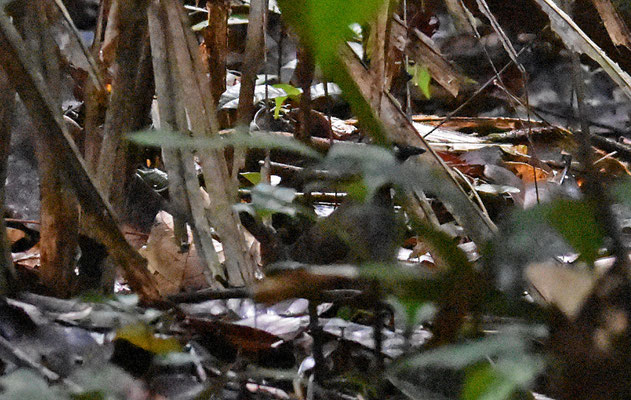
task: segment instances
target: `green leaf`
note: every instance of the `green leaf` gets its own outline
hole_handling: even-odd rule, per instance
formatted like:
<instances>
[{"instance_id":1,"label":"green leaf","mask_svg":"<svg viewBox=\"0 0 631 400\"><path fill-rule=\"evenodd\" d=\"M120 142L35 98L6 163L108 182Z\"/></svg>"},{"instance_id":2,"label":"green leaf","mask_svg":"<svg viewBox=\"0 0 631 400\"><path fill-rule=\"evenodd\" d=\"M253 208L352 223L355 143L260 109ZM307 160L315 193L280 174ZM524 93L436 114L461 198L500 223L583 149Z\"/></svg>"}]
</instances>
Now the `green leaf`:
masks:
<instances>
[{"instance_id":1,"label":"green leaf","mask_svg":"<svg viewBox=\"0 0 631 400\"><path fill-rule=\"evenodd\" d=\"M326 157L321 164L321 168L338 174L343 176L354 175L360 175L363 179L363 183L367 191L366 195L367 199L372 198L376 191L385 184L399 184L401 176L401 169L399 164L396 160L392 151L383 147L371 145L362 145L341 143L333 146L329 151Z\"/></svg>"},{"instance_id":2,"label":"green leaf","mask_svg":"<svg viewBox=\"0 0 631 400\"><path fill-rule=\"evenodd\" d=\"M288 97L289 96L279 96L281 97L277 97L273 100L275 101L274 114L274 119L276 119L280 118L280 111L282 107L283 104Z\"/></svg>"},{"instance_id":3,"label":"green leaf","mask_svg":"<svg viewBox=\"0 0 631 400\"><path fill-rule=\"evenodd\" d=\"M414 85L418 87L427 99L430 99L431 95L430 89L431 75L427 66L415 64L416 65L409 65L405 68L409 74L412 75L412 81Z\"/></svg>"},{"instance_id":4,"label":"green leaf","mask_svg":"<svg viewBox=\"0 0 631 400\"><path fill-rule=\"evenodd\" d=\"M291 98L296 101L299 101L302 90L291 85L281 83L279 84L272 85L274 88L283 90L287 95L285 96L279 96L275 98L274 119L278 119L280 115L280 111L284 103L287 98Z\"/></svg>"},{"instance_id":5,"label":"green leaf","mask_svg":"<svg viewBox=\"0 0 631 400\"><path fill-rule=\"evenodd\" d=\"M518 356L525 354L527 347L527 336L520 332L513 333L505 333L467 343L443 346L402 360L394 365L394 371L400 369L419 368L431 366L455 369L461 369L478 362L487 360L489 357Z\"/></svg>"},{"instance_id":6,"label":"green leaf","mask_svg":"<svg viewBox=\"0 0 631 400\"><path fill-rule=\"evenodd\" d=\"M302 93L302 90L293 86L289 84L281 83L272 85L274 88L281 89L287 94L287 96L294 98L299 98Z\"/></svg>"},{"instance_id":7,"label":"green leaf","mask_svg":"<svg viewBox=\"0 0 631 400\"><path fill-rule=\"evenodd\" d=\"M321 158L320 154L316 151L300 142L292 138L258 132L254 135L237 133L207 137L201 137L193 138L174 131L166 130L146 130L128 135L128 140L143 146L150 147L177 148L184 148L192 150L217 149L223 149L227 147L244 148L278 149L295 152L310 157L317 159Z\"/></svg>"},{"instance_id":8,"label":"green leaf","mask_svg":"<svg viewBox=\"0 0 631 400\"><path fill-rule=\"evenodd\" d=\"M557 199L552 202L536 206L530 209L513 213L500 227L500 231L489 245L483 251L488 269L494 271L497 281L498 288L514 295L519 295L523 289L523 268L530 263L543 261L552 257L567 253L573 250L579 253L581 259L591 265L595 261L603 244L605 235L596 218L594 208L589 202L565 199Z\"/></svg>"},{"instance_id":9,"label":"green leaf","mask_svg":"<svg viewBox=\"0 0 631 400\"><path fill-rule=\"evenodd\" d=\"M136 346L153 353L162 355L171 352L178 352L182 350L180 343L174 338L163 338L156 335L151 327L143 323L138 323L125 326L117 330L116 339L126 340Z\"/></svg>"},{"instance_id":10,"label":"green leaf","mask_svg":"<svg viewBox=\"0 0 631 400\"><path fill-rule=\"evenodd\" d=\"M362 24L368 22L376 13L386 0L278 0L284 19L300 37L302 41L312 52L316 61L323 73L329 80L337 83L365 128L373 137L378 144L387 144L388 142L383 126L374 114L367 100L362 96L361 92L345 67L338 53L340 47L348 39L354 37L349 25L355 23Z\"/></svg>"},{"instance_id":11,"label":"green leaf","mask_svg":"<svg viewBox=\"0 0 631 400\"><path fill-rule=\"evenodd\" d=\"M10 374L0 378L0 385L2 388L1 398L7 400L22 400L26 399L33 400L52 400L69 399L68 394L62 393L60 389L56 387L49 387L48 383L39 375L30 370L22 368L15 371Z\"/></svg>"},{"instance_id":12,"label":"green leaf","mask_svg":"<svg viewBox=\"0 0 631 400\"><path fill-rule=\"evenodd\" d=\"M261 181L261 173L259 172L244 172L239 174L242 176L250 182L255 185L259 184Z\"/></svg>"},{"instance_id":13,"label":"green leaf","mask_svg":"<svg viewBox=\"0 0 631 400\"><path fill-rule=\"evenodd\" d=\"M465 399L481 398L495 399L499 397L489 397L498 394L504 395L528 384L540 373L544 364L539 358L529 354L530 341L539 334L535 329L517 326L497 333L490 337L458 344L444 346L402 358L392 363L386 372L387 378L398 388L411 398L427 398L440 399L455 398L459 392ZM494 361L503 375L498 379L483 369L476 373L476 366L487 365L490 358ZM509 368L514 370L504 371ZM468 370L469 375L464 374ZM491 392L496 389L497 393Z\"/></svg>"},{"instance_id":14,"label":"green leaf","mask_svg":"<svg viewBox=\"0 0 631 400\"><path fill-rule=\"evenodd\" d=\"M251 189L251 204L238 204L233 207L238 211L245 211L251 213L252 207L257 213L266 215L274 213L279 213L286 214L294 217L297 213L302 211L300 205L292 204L297 194L294 189L260 183Z\"/></svg>"},{"instance_id":15,"label":"green leaf","mask_svg":"<svg viewBox=\"0 0 631 400\"><path fill-rule=\"evenodd\" d=\"M487 363L474 367L468 372L462 395L462 400L499 400L510 399L514 393L518 390L527 388L543 370L544 364L541 359L530 356L513 359L503 359L492 365Z\"/></svg>"},{"instance_id":16,"label":"green leaf","mask_svg":"<svg viewBox=\"0 0 631 400\"><path fill-rule=\"evenodd\" d=\"M547 222L558 231L567 242L580 254L582 259L591 265L597 259L599 248L603 245L604 235L600 225L596 219L594 207L589 202L576 200L558 199L549 204L542 206L542 211Z\"/></svg>"},{"instance_id":17,"label":"green leaf","mask_svg":"<svg viewBox=\"0 0 631 400\"><path fill-rule=\"evenodd\" d=\"M363 24L372 18L385 1L381 0L278 0L284 18L294 29L311 47L318 59L329 60L335 53L339 45L345 40L353 36L349 27L353 23Z\"/></svg>"}]
</instances>

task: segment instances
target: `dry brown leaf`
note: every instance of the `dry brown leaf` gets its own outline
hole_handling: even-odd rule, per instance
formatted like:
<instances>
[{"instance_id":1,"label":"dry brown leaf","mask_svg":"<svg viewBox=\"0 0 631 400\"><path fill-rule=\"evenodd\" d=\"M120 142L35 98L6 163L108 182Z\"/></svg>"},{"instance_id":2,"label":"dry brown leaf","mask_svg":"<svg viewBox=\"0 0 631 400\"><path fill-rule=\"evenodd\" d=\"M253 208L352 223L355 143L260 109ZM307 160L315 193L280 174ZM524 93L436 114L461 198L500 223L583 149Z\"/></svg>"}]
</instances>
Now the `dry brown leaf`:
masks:
<instances>
[{"instance_id":1,"label":"dry brown leaf","mask_svg":"<svg viewBox=\"0 0 631 400\"><path fill-rule=\"evenodd\" d=\"M184 290L192 290L204 288L209 286L204 275L204 267L193 244L187 252L181 252L179 244L175 240L173 229L173 217L162 210L157 216L146 245L138 251L148 260L148 267L156 279L159 291L163 295L174 294Z\"/></svg>"},{"instance_id":2,"label":"dry brown leaf","mask_svg":"<svg viewBox=\"0 0 631 400\"><path fill-rule=\"evenodd\" d=\"M505 167L512 171L519 178L525 183L531 183L536 182L547 181L551 176L551 174L541 169L525 163L519 162L504 162Z\"/></svg>"},{"instance_id":3,"label":"dry brown leaf","mask_svg":"<svg viewBox=\"0 0 631 400\"><path fill-rule=\"evenodd\" d=\"M16 265L21 266L27 269L32 270L38 268L40 264L40 251L39 244L35 244L34 246L23 252L16 253L12 253L12 257L13 261Z\"/></svg>"},{"instance_id":4,"label":"dry brown leaf","mask_svg":"<svg viewBox=\"0 0 631 400\"><path fill-rule=\"evenodd\" d=\"M592 0L593 5L597 10L608 33L613 43L617 46L624 46L631 49L631 34L627 26L619 14L610 0Z\"/></svg>"},{"instance_id":5,"label":"dry brown leaf","mask_svg":"<svg viewBox=\"0 0 631 400\"><path fill-rule=\"evenodd\" d=\"M602 173L607 176L622 177L631 175L631 173L625 164L616 158L614 154L607 154L603 151L595 148L596 156L596 160L593 165Z\"/></svg>"},{"instance_id":6,"label":"dry brown leaf","mask_svg":"<svg viewBox=\"0 0 631 400\"><path fill-rule=\"evenodd\" d=\"M580 311L582 306L594 287L596 280L596 276L588 271L573 269L567 266L559 265L554 262L543 262L529 265L525 270L525 275L536 291L545 301L554 305L570 318L575 318Z\"/></svg>"},{"instance_id":7,"label":"dry brown leaf","mask_svg":"<svg viewBox=\"0 0 631 400\"><path fill-rule=\"evenodd\" d=\"M25 232L19 229L8 227L6 228L7 232L7 238L10 244L12 245L18 241L26 237L26 236Z\"/></svg>"}]
</instances>

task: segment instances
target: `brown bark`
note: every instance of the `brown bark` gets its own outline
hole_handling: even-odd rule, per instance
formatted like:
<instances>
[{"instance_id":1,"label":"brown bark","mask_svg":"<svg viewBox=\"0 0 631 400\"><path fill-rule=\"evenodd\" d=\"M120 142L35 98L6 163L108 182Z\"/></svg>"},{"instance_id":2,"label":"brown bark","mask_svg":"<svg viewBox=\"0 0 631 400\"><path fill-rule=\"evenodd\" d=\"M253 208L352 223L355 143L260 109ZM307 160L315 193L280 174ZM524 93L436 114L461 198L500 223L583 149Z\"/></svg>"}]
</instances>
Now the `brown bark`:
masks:
<instances>
[{"instance_id":1,"label":"brown bark","mask_svg":"<svg viewBox=\"0 0 631 400\"><path fill-rule=\"evenodd\" d=\"M308 143L310 141L311 125L311 93L310 89L313 81L315 70L315 66L312 54L307 47L303 46L298 50L298 61L296 69L296 75L299 85L302 89L302 93L300 101L300 106L299 117L300 127L296 132L296 138L301 141Z\"/></svg>"},{"instance_id":2,"label":"brown bark","mask_svg":"<svg viewBox=\"0 0 631 400\"><path fill-rule=\"evenodd\" d=\"M51 150L42 136L36 135L34 139L40 175L41 216L40 247L40 281L57 297L71 297L76 256L78 245L78 224L79 212L77 200L66 179L62 176L63 166L60 159L51 155ZM40 56L40 67L53 95L59 95L60 77L58 51L52 37L48 34L49 24L45 14L44 3L31 3L23 29L30 32L34 47L34 53ZM60 115L60 99L55 97L54 102L57 108L56 113Z\"/></svg>"},{"instance_id":3,"label":"brown bark","mask_svg":"<svg viewBox=\"0 0 631 400\"><path fill-rule=\"evenodd\" d=\"M207 0L208 18L208 28L203 30L204 43L207 51L207 55L210 77L210 86L211 94L216 104L217 104L221 95L226 89L226 62L228 51L228 19L230 12L230 2L226 0Z\"/></svg>"},{"instance_id":4,"label":"brown bark","mask_svg":"<svg viewBox=\"0 0 631 400\"><path fill-rule=\"evenodd\" d=\"M146 16L147 0L137 0L133 1L120 1L118 5L119 9L116 28L118 37L118 44L116 50L115 70L112 85L112 90L109 107L105 119L104 134L101 146L98 167L98 181L101 189L105 195L110 200L115 211L120 214L123 208L122 195L126 178L127 168L120 168L125 162L124 134L130 132L138 123L138 106L136 102L138 98L136 82L141 63L143 49L147 42L146 38L147 26Z\"/></svg>"},{"instance_id":5,"label":"brown bark","mask_svg":"<svg viewBox=\"0 0 631 400\"><path fill-rule=\"evenodd\" d=\"M248 25L246 47L243 58L242 69L242 76L238 110L237 109L238 119L237 124L243 126L248 126L253 117L254 113L253 100L255 88L256 75L263 62L265 47L266 0L253 0L250 6L249 23Z\"/></svg>"},{"instance_id":6,"label":"brown bark","mask_svg":"<svg viewBox=\"0 0 631 400\"><path fill-rule=\"evenodd\" d=\"M123 237L113 217L113 213L109 205L95 185L76 146L67 131L50 95L50 89L36 71L28 54L23 41L7 17L0 13L0 64L7 74L11 83L18 93L27 108L35 126L40 132L46 143L47 148L60 159L63 174L72 183L86 218L90 218L95 235L106 247L119 266L123 267L124 275L130 285L145 301L154 301L160 298L153 280L146 267L146 260L139 255Z\"/></svg>"}]
</instances>

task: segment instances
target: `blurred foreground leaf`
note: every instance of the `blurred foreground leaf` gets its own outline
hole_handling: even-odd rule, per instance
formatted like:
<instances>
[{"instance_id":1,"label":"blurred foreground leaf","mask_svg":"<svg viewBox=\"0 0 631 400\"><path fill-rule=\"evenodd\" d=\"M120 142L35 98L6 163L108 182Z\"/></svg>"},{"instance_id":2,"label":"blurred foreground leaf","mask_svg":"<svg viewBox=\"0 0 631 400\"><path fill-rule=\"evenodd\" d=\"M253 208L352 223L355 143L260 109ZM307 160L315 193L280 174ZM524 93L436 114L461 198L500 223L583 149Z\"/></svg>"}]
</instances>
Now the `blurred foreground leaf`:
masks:
<instances>
[{"instance_id":1,"label":"blurred foreground leaf","mask_svg":"<svg viewBox=\"0 0 631 400\"><path fill-rule=\"evenodd\" d=\"M293 203L297 194L294 189L260 183L251 189L251 204L238 204L233 207L238 211L245 211L253 215L255 211L260 215L270 215L274 213L279 213L288 215L293 217L303 210L301 207Z\"/></svg>"},{"instance_id":2,"label":"blurred foreground leaf","mask_svg":"<svg viewBox=\"0 0 631 400\"><path fill-rule=\"evenodd\" d=\"M517 328L501 332L491 337L460 344L444 346L396 361L389 369L387 374L392 383L411 398L453 398L458 393L465 399L487 399L491 400L508 399L516 390L528 387L543 369L544 363L542 359L530 353L530 342L538 332L530 330ZM488 360L494 360L491 365ZM444 387L447 382L450 387Z\"/></svg>"},{"instance_id":3,"label":"blurred foreground leaf","mask_svg":"<svg viewBox=\"0 0 631 400\"><path fill-rule=\"evenodd\" d=\"M219 135L212 137L200 137L194 138L186 136L181 133L167 130L149 130L139 132L129 135L129 140L140 145L151 147L176 148L184 148L192 150L217 149L223 149L227 147L244 148L277 149L295 152L313 158L318 159L321 157L319 153L295 139L267 134L258 131L256 135L251 135L239 133L224 135Z\"/></svg>"},{"instance_id":4,"label":"blurred foreground leaf","mask_svg":"<svg viewBox=\"0 0 631 400\"><path fill-rule=\"evenodd\" d=\"M303 44L309 48L313 54L317 63L327 79L336 82L340 87L345 97L366 129L377 143L382 144L388 143L387 136L381 123L374 114L369 103L362 95L340 58L338 51L345 41L354 38L350 26L354 23L363 24L369 21L377 12L383 4L385 0L278 0L285 21L291 26L301 39Z\"/></svg>"}]
</instances>

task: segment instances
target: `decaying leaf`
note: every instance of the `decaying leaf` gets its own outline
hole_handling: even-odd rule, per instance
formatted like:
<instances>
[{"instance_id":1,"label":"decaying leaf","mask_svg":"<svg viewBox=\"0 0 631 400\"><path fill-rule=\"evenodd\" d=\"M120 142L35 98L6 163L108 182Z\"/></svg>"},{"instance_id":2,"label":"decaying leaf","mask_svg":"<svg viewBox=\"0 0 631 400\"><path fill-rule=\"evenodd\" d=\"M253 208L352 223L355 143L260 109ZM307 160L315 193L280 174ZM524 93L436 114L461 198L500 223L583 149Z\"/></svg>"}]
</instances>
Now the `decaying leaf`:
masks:
<instances>
[{"instance_id":1,"label":"decaying leaf","mask_svg":"<svg viewBox=\"0 0 631 400\"><path fill-rule=\"evenodd\" d=\"M183 252L176 240L173 231L173 217L162 210L157 216L146 245L140 250L141 254L147 258L149 270L154 274L160 291L162 295L174 294L184 290L193 290L208 287L209 283L204 275L204 268L193 243L188 251Z\"/></svg>"},{"instance_id":2,"label":"decaying leaf","mask_svg":"<svg viewBox=\"0 0 631 400\"><path fill-rule=\"evenodd\" d=\"M545 301L556 306L570 318L575 318L579 313L584 302L594 287L596 280L596 276L588 271L584 271L573 269L568 266L552 262L530 264L525 270L525 275L536 291Z\"/></svg>"}]
</instances>

